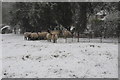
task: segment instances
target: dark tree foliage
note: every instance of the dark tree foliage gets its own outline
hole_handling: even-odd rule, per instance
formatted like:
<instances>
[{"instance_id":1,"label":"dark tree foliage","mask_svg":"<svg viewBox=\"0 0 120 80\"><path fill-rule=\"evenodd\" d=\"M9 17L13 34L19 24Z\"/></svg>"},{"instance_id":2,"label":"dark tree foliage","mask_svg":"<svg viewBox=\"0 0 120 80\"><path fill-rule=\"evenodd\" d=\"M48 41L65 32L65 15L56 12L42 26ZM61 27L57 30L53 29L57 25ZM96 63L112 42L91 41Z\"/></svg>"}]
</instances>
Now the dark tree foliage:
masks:
<instances>
[{"instance_id":1,"label":"dark tree foliage","mask_svg":"<svg viewBox=\"0 0 120 80\"><path fill-rule=\"evenodd\" d=\"M78 9L76 10L78 10L77 15L78 13L77 17L78 17L75 23L76 27L76 31L78 34L78 41L79 43L79 39L80 35L79 34L84 32L87 27L87 12L88 14L93 13L93 11L91 3L82 2L75 5L78 5Z\"/></svg>"},{"instance_id":2,"label":"dark tree foliage","mask_svg":"<svg viewBox=\"0 0 120 80\"><path fill-rule=\"evenodd\" d=\"M62 25L69 30L70 26L72 23L72 15L73 15L71 10L72 6L71 7L70 3L66 2L62 3L56 3L56 4L53 8L55 16L55 18L59 25L60 24Z\"/></svg>"},{"instance_id":3,"label":"dark tree foliage","mask_svg":"<svg viewBox=\"0 0 120 80\"><path fill-rule=\"evenodd\" d=\"M120 1L118 4L118 12L119 10L118 17L119 17L118 20L118 36L120 36Z\"/></svg>"},{"instance_id":4,"label":"dark tree foliage","mask_svg":"<svg viewBox=\"0 0 120 80\"><path fill-rule=\"evenodd\" d=\"M67 28L69 28L72 22L72 18L71 18L72 16L70 3L49 3L51 2L47 3L46 2L42 3L40 2L38 3L34 2L30 3L22 2L19 3L17 2L15 7L17 8L13 11L12 10L12 15L13 17L11 21L11 24L14 25L18 24L19 23L24 27L26 31L28 31L32 30L32 32L35 32L43 30L48 30L46 29L50 28L50 26L53 28L58 25L62 25Z\"/></svg>"},{"instance_id":5,"label":"dark tree foliage","mask_svg":"<svg viewBox=\"0 0 120 80\"><path fill-rule=\"evenodd\" d=\"M19 24L23 30L27 31L36 32L45 30L50 29L52 30L53 29L57 26L59 26L61 25L69 30L72 25L75 26L77 34L82 33L87 29L87 25L88 23L89 17L94 15L101 10L107 10L109 12L114 12L120 9L117 7L119 6L118 3L99 2L69 2L71 3L67 2L16 2L14 6L14 11L13 9L10 13L12 17L11 22L10 20L11 25L15 25Z\"/></svg>"}]
</instances>

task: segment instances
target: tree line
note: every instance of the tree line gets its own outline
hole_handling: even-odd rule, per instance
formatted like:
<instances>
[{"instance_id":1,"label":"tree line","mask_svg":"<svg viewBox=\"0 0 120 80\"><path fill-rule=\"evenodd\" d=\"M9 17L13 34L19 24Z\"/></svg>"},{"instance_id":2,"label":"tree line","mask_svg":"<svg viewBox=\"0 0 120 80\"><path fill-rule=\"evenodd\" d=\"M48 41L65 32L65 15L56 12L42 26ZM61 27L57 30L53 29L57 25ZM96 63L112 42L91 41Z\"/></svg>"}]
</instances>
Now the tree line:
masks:
<instances>
[{"instance_id":1,"label":"tree line","mask_svg":"<svg viewBox=\"0 0 120 80\"><path fill-rule=\"evenodd\" d=\"M11 26L20 25L21 28L23 32L28 31L34 32L38 32L44 30L50 29L53 30L56 26L60 26L61 25L67 29L68 29L69 31L71 26L75 26L75 32L79 33L83 33L87 28L88 23L89 24L92 24L92 30L97 33L94 34L97 34L99 30L104 31L101 29L100 29L102 26L104 30L104 25L105 26L108 26L107 29L110 34L110 30L113 31L110 29L114 28L114 24L118 23L118 22L117 18L112 20L112 21L105 22L104 24L99 21L99 22L92 17L93 16L98 12L102 10L106 10L108 13L113 14L119 12L118 10L119 3L115 2L17 2L12 5L12 9L9 12L10 17L11 15L9 22ZM116 28L118 28L117 26L114 30L115 32L119 32L119 29ZM112 26L110 25L111 23L112 25ZM3 13L4 15L4 10ZM114 17L113 15L112 18ZM4 3L3 4L4 6Z\"/></svg>"}]
</instances>

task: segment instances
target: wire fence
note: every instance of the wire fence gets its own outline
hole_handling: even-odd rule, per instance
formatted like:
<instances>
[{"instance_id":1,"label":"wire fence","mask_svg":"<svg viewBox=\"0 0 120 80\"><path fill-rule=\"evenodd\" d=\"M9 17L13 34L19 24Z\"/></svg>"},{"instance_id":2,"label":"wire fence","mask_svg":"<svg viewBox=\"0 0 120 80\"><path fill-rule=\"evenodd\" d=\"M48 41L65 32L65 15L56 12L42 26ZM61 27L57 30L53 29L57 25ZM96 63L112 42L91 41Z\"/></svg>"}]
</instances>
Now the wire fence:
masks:
<instances>
[{"instance_id":1,"label":"wire fence","mask_svg":"<svg viewBox=\"0 0 120 80\"><path fill-rule=\"evenodd\" d=\"M118 43L119 41L118 40L120 39L116 38L101 38L103 39L99 38L79 38L79 43ZM78 38L67 38L67 43L77 43L78 42ZM59 38L58 41L58 43L64 43L65 41L65 39L63 38Z\"/></svg>"}]
</instances>

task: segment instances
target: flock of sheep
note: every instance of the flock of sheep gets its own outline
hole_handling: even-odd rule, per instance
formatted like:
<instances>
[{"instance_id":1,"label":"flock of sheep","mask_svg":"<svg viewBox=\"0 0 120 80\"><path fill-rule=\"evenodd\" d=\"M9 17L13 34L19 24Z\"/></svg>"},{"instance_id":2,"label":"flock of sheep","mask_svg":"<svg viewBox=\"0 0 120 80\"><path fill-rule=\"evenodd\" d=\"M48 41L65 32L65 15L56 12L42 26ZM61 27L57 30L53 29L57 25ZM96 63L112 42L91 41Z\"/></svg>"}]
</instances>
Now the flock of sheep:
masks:
<instances>
[{"instance_id":1,"label":"flock of sheep","mask_svg":"<svg viewBox=\"0 0 120 80\"><path fill-rule=\"evenodd\" d=\"M57 43L57 39L61 36L65 38L67 43L67 37L72 37L73 36L71 32L67 30L53 30L55 31L50 31L46 32L48 31L40 32L32 32L34 33L30 32L25 32L24 35L24 39L27 40L48 40L50 42Z\"/></svg>"}]
</instances>

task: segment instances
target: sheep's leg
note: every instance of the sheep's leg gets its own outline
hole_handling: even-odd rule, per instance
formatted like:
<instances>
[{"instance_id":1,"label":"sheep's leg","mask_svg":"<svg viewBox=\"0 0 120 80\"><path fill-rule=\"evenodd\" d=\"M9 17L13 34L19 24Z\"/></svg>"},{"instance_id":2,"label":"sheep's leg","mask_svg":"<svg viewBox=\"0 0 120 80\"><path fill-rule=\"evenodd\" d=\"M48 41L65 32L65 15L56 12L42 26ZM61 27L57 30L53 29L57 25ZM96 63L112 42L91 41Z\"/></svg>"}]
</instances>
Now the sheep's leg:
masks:
<instances>
[{"instance_id":1,"label":"sheep's leg","mask_svg":"<svg viewBox=\"0 0 120 80\"><path fill-rule=\"evenodd\" d=\"M25 39L26 40L28 40L26 36Z\"/></svg>"},{"instance_id":2,"label":"sheep's leg","mask_svg":"<svg viewBox=\"0 0 120 80\"><path fill-rule=\"evenodd\" d=\"M55 42L56 44L56 39Z\"/></svg>"},{"instance_id":3,"label":"sheep's leg","mask_svg":"<svg viewBox=\"0 0 120 80\"><path fill-rule=\"evenodd\" d=\"M37 38L34 39L37 40Z\"/></svg>"},{"instance_id":4,"label":"sheep's leg","mask_svg":"<svg viewBox=\"0 0 120 80\"><path fill-rule=\"evenodd\" d=\"M28 40L31 40L31 37L28 37Z\"/></svg>"},{"instance_id":5,"label":"sheep's leg","mask_svg":"<svg viewBox=\"0 0 120 80\"><path fill-rule=\"evenodd\" d=\"M55 39L54 38L53 43L55 43Z\"/></svg>"},{"instance_id":6,"label":"sheep's leg","mask_svg":"<svg viewBox=\"0 0 120 80\"><path fill-rule=\"evenodd\" d=\"M29 40L30 40L28 36L26 39Z\"/></svg>"},{"instance_id":7,"label":"sheep's leg","mask_svg":"<svg viewBox=\"0 0 120 80\"><path fill-rule=\"evenodd\" d=\"M72 43L73 41L73 35L72 37Z\"/></svg>"},{"instance_id":8,"label":"sheep's leg","mask_svg":"<svg viewBox=\"0 0 120 80\"><path fill-rule=\"evenodd\" d=\"M26 40L29 40L29 37L26 37Z\"/></svg>"},{"instance_id":9,"label":"sheep's leg","mask_svg":"<svg viewBox=\"0 0 120 80\"><path fill-rule=\"evenodd\" d=\"M34 38L31 39L34 41Z\"/></svg>"},{"instance_id":10,"label":"sheep's leg","mask_svg":"<svg viewBox=\"0 0 120 80\"><path fill-rule=\"evenodd\" d=\"M34 40L34 37L32 37L32 40Z\"/></svg>"},{"instance_id":11,"label":"sheep's leg","mask_svg":"<svg viewBox=\"0 0 120 80\"><path fill-rule=\"evenodd\" d=\"M35 40L38 40L38 38L35 38Z\"/></svg>"},{"instance_id":12,"label":"sheep's leg","mask_svg":"<svg viewBox=\"0 0 120 80\"><path fill-rule=\"evenodd\" d=\"M38 40L38 38L35 38L35 40Z\"/></svg>"},{"instance_id":13,"label":"sheep's leg","mask_svg":"<svg viewBox=\"0 0 120 80\"><path fill-rule=\"evenodd\" d=\"M26 37L26 40L28 40L28 37Z\"/></svg>"}]
</instances>

